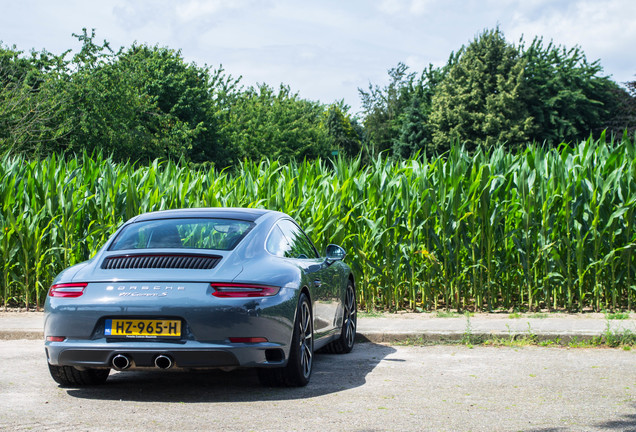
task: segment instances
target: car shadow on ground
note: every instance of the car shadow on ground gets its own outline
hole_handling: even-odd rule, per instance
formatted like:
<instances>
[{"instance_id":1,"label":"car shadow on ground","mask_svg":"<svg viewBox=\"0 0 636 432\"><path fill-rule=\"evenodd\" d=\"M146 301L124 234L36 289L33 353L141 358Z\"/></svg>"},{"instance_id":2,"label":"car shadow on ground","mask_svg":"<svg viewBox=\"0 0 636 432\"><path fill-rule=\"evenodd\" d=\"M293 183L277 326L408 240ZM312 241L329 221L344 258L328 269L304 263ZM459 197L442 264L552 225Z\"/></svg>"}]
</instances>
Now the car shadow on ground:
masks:
<instances>
[{"instance_id":1,"label":"car shadow on ground","mask_svg":"<svg viewBox=\"0 0 636 432\"><path fill-rule=\"evenodd\" d=\"M632 404L631 406L634 413L630 414L623 414L622 417L616 420L610 420L599 423L595 426L603 430L614 430L624 432L636 432L636 404Z\"/></svg>"},{"instance_id":2,"label":"car shadow on ground","mask_svg":"<svg viewBox=\"0 0 636 432\"><path fill-rule=\"evenodd\" d=\"M618 420L611 420L601 421L592 426L591 426L594 430L605 431L635 432L636 432L636 414L634 414L623 414ZM528 432L566 432L572 430L572 427L549 427L545 428L528 429ZM636 408L636 404L632 404L632 409L636 412Z\"/></svg>"},{"instance_id":3,"label":"car shadow on ground","mask_svg":"<svg viewBox=\"0 0 636 432\"><path fill-rule=\"evenodd\" d=\"M275 388L262 386L259 381L255 369L239 369L228 372L218 370L200 371L133 371L116 373L112 372L106 384L94 387L74 388L65 389L69 396L88 399L133 401L140 402L181 402L186 403L209 402L238 402L304 399L342 391L358 387L366 383L367 377L381 361L402 361L399 358L386 358L397 351L393 347L372 343L364 343L356 345L351 353L342 355L319 353L315 355L311 382L304 388Z\"/></svg>"}]
</instances>

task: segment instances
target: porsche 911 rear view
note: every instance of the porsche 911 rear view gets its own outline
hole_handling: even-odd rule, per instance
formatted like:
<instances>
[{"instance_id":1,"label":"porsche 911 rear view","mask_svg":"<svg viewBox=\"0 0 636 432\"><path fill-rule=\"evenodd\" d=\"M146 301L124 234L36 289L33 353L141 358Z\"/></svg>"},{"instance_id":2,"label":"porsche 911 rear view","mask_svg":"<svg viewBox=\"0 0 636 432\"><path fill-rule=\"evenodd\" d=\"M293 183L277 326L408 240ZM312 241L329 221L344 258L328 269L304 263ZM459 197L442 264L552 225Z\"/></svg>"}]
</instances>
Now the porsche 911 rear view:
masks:
<instances>
[{"instance_id":1,"label":"porsche 911 rear view","mask_svg":"<svg viewBox=\"0 0 636 432\"><path fill-rule=\"evenodd\" d=\"M296 222L284 213L257 209L208 208L173 210L142 214L126 222L91 259L62 271L52 283L45 305L45 348L51 375L62 387L101 384L107 380L110 371L217 368L255 367L264 385L306 386L311 376L314 352L323 347L338 353L348 353L354 345L357 313L354 279L350 268L344 263L345 253L339 246L329 244L323 257Z\"/></svg>"}]
</instances>

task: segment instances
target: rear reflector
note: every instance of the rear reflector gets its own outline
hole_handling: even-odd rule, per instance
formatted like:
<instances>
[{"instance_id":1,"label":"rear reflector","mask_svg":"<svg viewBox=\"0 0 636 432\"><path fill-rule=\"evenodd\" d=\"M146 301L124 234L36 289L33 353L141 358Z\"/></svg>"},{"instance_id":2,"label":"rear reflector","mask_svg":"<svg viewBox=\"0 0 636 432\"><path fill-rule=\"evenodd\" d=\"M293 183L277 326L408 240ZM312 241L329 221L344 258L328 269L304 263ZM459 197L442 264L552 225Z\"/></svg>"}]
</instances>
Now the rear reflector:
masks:
<instances>
[{"instance_id":1,"label":"rear reflector","mask_svg":"<svg viewBox=\"0 0 636 432\"><path fill-rule=\"evenodd\" d=\"M58 336L48 336L46 339L47 341L52 342L62 342L66 340L66 337Z\"/></svg>"},{"instance_id":2,"label":"rear reflector","mask_svg":"<svg viewBox=\"0 0 636 432\"><path fill-rule=\"evenodd\" d=\"M276 295L279 291L280 287L271 286L250 284L234 283L211 283L210 285L214 290L212 293L213 296L226 298L231 297L237 298L238 297L260 297Z\"/></svg>"},{"instance_id":3,"label":"rear reflector","mask_svg":"<svg viewBox=\"0 0 636 432\"><path fill-rule=\"evenodd\" d=\"M88 283L63 283L61 284L56 284L52 285L49 291L49 296L54 297L78 297L82 295Z\"/></svg>"},{"instance_id":4,"label":"rear reflector","mask_svg":"<svg viewBox=\"0 0 636 432\"><path fill-rule=\"evenodd\" d=\"M263 337L230 337L229 339L231 343L253 343L268 342L268 339Z\"/></svg>"}]
</instances>

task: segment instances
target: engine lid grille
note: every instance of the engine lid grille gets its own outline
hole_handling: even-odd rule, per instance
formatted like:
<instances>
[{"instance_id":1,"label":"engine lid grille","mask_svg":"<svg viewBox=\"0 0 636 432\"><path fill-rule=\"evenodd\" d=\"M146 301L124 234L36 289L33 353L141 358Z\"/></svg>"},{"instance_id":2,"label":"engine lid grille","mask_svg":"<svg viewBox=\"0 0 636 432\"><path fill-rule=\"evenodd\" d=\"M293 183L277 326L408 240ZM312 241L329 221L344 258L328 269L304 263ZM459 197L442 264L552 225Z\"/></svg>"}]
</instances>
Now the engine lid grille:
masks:
<instances>
[{"instance_id":1,"label":"engine lid grille","mask_svg":"<svg viewBox=\"0 0 636 432\"><path fill-rule=\"evenodd\" d=\"M150 269L155 268L160 269L211 269L215 267L221 259L220 256L180 254L180 255L167 254L139 255L132 255L112 256L103 260L101 267L103 269Z\"/></svg>"}]
</instances>

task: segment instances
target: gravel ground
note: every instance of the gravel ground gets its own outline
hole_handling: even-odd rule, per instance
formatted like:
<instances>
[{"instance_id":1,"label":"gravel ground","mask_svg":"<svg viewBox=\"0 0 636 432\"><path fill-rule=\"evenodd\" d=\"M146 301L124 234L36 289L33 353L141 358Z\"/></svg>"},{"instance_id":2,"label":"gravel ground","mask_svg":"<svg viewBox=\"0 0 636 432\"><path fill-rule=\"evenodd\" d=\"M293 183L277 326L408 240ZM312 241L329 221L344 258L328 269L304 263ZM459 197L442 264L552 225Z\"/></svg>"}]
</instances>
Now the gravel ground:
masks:
<instances>
[{"instance_id":1,"label":"gravel ground","mask_svg":"<svg viewBox=\"0 0 636 432\"><path fill-rule=\"evenodd\" d=\"M636 353L615 349L524 348L445 346L390 346L368 343L358 344L349 355L317 355L311 383L306 388L276 389L261 387L253 371L184 373L180 371L112 373L106 385L93 388L61 389L49 377L41 340L0 341L0 430L73 430L100 431L123 430L193 430L406 431L636 431Z\"/></svg>"}]
</instances>

